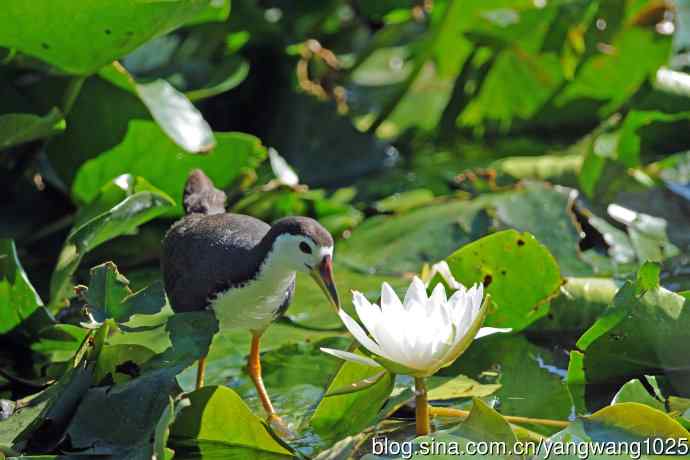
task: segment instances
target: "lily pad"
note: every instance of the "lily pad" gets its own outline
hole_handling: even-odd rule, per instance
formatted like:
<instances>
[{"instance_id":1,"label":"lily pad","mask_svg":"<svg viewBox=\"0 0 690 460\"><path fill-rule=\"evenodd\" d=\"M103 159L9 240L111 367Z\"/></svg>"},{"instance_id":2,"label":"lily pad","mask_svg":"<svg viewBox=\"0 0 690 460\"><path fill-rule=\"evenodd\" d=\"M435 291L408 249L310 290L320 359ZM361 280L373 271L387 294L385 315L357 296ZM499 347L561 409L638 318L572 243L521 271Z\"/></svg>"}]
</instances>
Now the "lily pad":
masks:
<instances>
[{"instance_id":1,"label":"lily pad","mask_svg":"<svg viewBox=\"0 0 690 460\"><path fill-rule=\"evenodd\" d=\"M171 435L174 442L179 443L189 443L194 441L219 443L228 446L239 446L280 455L290 456L291 452L282 444L278 442L268 430L265 424L249 410L240 397L232 390L226 387L209 386L188 394L191 405L181 411L171 428ZM228 423L228 414L232 414L232 423Z\"/></svg>"},{"instance_id":2,"label":"lily pad","mask_svg":"<svg viewBox=\"0 0 690 460\"><path fill-rule=\"evenodd\" d=\"M202 18L209 20L223 20L229 12L229 2L206 0L201 1L187 0L176 0L152 3L135 0L121 1L117 0L101 1L96 3L88 1L66 2L55 0L47 1L38 12L22 0L10 0L5 5L5 10L0 26L0 46L15 48L59 67L71 73L91 74L101 67L125 55L153 37L164 34L186 23L194 22ZM53 18L64 18L58 25ZM75 47L76 42L81 46ZM34 32L40 30L40 34Z\"/></svg>"},{"instance_id":3,"label":"lily pad","mask_svg":"<svg viewBox=\"0 0 690 460\"><path fill-rule=\"evenodd\" d=\"M577 226L572 209L574 202L577 197L577 191L573 189L557 188L538 182L526 182L522 190L498 196L495 205L498 218L502 223L519 231L529 232L535 236L541 244L547 247L556 259L564 276L585 276L594 274L592 268L580 258L579 244L581 231Z\"/></svg>"},{"instance_id":4,"label":"lily pad","mask_svg":"<svg viewBox=\"0 0 690 460\"><path fill-rule=\"evenodd\" d=\"M428 395L429 400L448 400L462 398L477 397L477 398L490 396L501 388L501 384L482 384L473 379L463 375L459 375L454 377L431 377L428 381L429 390Z\"/></svg>"},{"instance_id":5,"label":"lily pad","mask_svg":"<svg viewBox=\"0 0 690 460\"><path fill-rule=\"evenodd\" d=\"M330 396L325 396L319 403L310 420L310 426L324 439L333 442L361 431L372 423L393 389L393 378L390 374L386 374L373 385L361 391L353 393ZM352 362L346 361L342 365L326 390L326 394L368 377L372 377L380 372L381 368L375 368Z\"/></svg>"},{"instance_id":6,"label":"lily pad","mask_svg":"<svg viewBox=\"0 0 690 460\"><path fill-rule=\"evenodd\" d=\"M530 343L521 335L496 334L475 341L465 353L451 366L442 370L439 375L443 376L466 375L481 382L500 384L500 389L493 394L497 399L499 409L502 414L562 420L567 419L571 412L571 401L564 380L566 374L567 356ZM534 425L529 428L540 433L553 433L553 428Z\"/></svg>"},{"instance_id":7,"label":"lily pad","mask_svg":"<svg viewBox=\"0 0 690 460\"><path fill-rule=\"evenodd\" d=\"M342 262L366 273L399 274L406 272L418 272L423 263L433 263L445 258L459 247L484 234L489 224L482 216L480 205L469 201L454 200L450 202L423 207L398 216L382 216L371 218L357 228L350 238L339 244L338 251Z\"/></svg>"},{"instance_id":8,"label":"lily pad","mask_svg":"<svg viewBox=\"0 0 690 460\"><path fill-rule=\"evenodd\" d=\"M452 273L457 280L467 286L480 282L484 284L485 290L491 296L496 308L487 318L487 324L498 327L509 327L515 329L522 329L545 314L548 309L548 300L557 294L562 281L558 265L549 251L533 235L512 230L507 230L489 235L462 247L446 259Z\"/></svg>"},{"instance_id":9,"label":"lily pad","mask_svg":"<svg viewBox=\"0 0 690 460\"><path fill-rule=\"evenodd\" d=\"M671 385L681 391L687 387L687 375L671 371L688 367L688 356L679 348L668 344L683 343L690 338L690 313L684 297L660 287L657 283L651 286L647 280L643 285L648 289L640 289L641 284L628 281L618 292L613 303L577 343L578 348L584 352L583 364L587 383L623 383L632 378L660 372L666 373Z\"/></svg>"},{"instance_id":10,"label":"lily pad","mask_svg":"<svg viewBox=\"0 0 690 460\"><path fill-rule=\"evenodd\" d=\"M669 445L667 441L663 443L663 438L687 438L688 432L677 422L662 412L638 403L627 402L607 407L589 416L571 423L568 427L548 438L535 458L552 458L556 456L569 460L575 460L581 456L580 452L589 452L589 458L605 459L619 453L619 458L640 458L640 455L653 454L661 455L662 451L647 450L645 440L650 439L648 446L654 446L652 439L659 437L661 442L656 444L662 446ZM678 453L684 455L681 441ZM617 451L618 448L626 450ZM676 441L673 445L680 444Z\"/></svg>"}]
</instances>

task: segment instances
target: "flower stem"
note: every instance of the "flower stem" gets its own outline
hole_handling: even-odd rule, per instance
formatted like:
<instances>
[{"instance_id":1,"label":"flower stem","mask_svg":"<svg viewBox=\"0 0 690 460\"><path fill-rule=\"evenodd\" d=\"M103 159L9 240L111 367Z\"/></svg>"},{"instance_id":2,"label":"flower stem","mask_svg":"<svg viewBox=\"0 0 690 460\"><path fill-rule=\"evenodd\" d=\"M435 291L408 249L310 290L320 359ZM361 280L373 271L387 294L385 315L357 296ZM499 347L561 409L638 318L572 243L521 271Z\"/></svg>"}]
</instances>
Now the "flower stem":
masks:
<instances>
[{"instance_id":1,"label":"flower stem","mask_svg":"<svg viewBox=\"0 0 690 460\"><path fill-rule=\"evenodd\" d=\"M426 383L424 378L415 378L416 411L416 434L419 436L428 435L430 431L430 422L429 411L430 407L428 403L427 390Z\"/></svg>"},{"instance_id":2,"label":"flower stem","mask_svg":"<svg viewBox=\"0 0 690 460\"><path fill-rule=\"evenodd\" d=\"M564 428L568 426L570 422L566 421L547 419L532 418L517 416L513 416L501 415L505 420L511 423L520 424L531 424L554 427L560 428ZM465 419L469 416L470 412L465 410L441 407L429 407L429 413L434 416L455 417L459 417Z\"/></svg>"}]
</instances>

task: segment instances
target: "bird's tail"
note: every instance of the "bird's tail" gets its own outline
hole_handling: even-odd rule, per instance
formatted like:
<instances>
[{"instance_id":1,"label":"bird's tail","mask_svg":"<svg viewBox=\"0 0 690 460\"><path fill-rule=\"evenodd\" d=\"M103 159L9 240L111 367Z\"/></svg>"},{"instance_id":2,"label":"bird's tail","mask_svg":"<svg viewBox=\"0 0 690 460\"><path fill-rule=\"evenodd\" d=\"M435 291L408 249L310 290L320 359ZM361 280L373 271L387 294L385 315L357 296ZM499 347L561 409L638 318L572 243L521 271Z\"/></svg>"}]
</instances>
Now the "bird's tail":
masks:
<instances>
[{"instance_id":1,"label":"bird's tail","mask_svg":"<svg viewBox=\"0 0 690 460\"><path fill-rule=\"evenodd\" d=\"M190 174L185 185L183 199L184 209L187 214L194 213L198 213L210 215L213 214L225 213L225 208L226 194L221 190L215 188L213 182L199 169L194 169Z\"/></svg>"}]
</instances>

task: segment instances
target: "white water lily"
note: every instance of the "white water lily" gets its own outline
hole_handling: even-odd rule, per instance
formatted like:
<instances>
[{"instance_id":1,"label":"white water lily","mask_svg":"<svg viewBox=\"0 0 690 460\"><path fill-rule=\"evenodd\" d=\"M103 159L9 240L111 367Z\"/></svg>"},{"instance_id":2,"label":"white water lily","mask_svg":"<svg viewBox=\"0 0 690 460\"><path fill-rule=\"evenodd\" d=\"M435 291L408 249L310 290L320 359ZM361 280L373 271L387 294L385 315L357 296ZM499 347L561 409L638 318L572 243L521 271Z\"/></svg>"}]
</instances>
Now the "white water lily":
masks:
<instances>
[{"instance_id":1,"label":"white water lily","mask_svg":"<svg viewBox=\"0 0 690 460\"><path fill-rule=\"evenodd\" d=\"M374 359L340 350L321 348L325 352L341 358L373 366L383 366L392 372L421 377L429 376L455 361L469 346L473 339L506 330L491 328L480 328L486 315L488 302L484 301L483 286L478 284L469 289L457 282L457 290L448 299L443 284L437 284L431 295L427 296L425 284L415 276L402 302L387 282L382 285L381 306L369 302L364 295L353 291L353 301L357 313L366 330L344 311L340 309L339 314L346 327L361 345L374 355Z\"/></svg>"}]
</instances>

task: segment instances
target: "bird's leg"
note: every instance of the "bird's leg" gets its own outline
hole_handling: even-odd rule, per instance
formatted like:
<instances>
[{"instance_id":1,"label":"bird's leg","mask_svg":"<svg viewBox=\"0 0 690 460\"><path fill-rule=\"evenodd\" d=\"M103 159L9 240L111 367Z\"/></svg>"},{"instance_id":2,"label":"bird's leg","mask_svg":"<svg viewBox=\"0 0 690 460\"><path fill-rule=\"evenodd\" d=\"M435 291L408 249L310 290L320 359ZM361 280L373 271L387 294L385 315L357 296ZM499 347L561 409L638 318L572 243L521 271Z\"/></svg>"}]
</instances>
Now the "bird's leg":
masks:
<instances>
[{"instance_id":1,"label":"bird's leg","mask_svg":"<svg viewBox=\"0 0 690 460\"><path fill-rule=\"evenodd\" d=\"M268 416L267 421L277 432L286 437L291 438L294 436L287 426L277 414L272 404L263 382L261 369L260 356L260 339L261 333L252 332L252 339L250 352L248 360L248 372L256 388L263 407Z\"/></svg>"},{"instance_id":2,"label":"bird's leg","mask_svg":"<svg viewBox=\"0 0 690 460\"><path fill-rule=\"evenodd\" d=\"M256 388L263 407L268 416L269 420L272 418L277 416L264 385L262 377L260 358L260 334L252 333L252 339L250 352L248 360L248 368L249 374Z\"/></svg>"},{"instance_id":3,"label":"bird's leg","mask_svg":"<svg viewBox=\"0 0 690 460\"><path fill-rule=\"evenodd\" d=\"M196 388L197 390L204 386L205 375L206 363L206 356L204 355L199 359L198 364L196 380Z\"/></svg>"}]
</instances>

